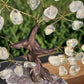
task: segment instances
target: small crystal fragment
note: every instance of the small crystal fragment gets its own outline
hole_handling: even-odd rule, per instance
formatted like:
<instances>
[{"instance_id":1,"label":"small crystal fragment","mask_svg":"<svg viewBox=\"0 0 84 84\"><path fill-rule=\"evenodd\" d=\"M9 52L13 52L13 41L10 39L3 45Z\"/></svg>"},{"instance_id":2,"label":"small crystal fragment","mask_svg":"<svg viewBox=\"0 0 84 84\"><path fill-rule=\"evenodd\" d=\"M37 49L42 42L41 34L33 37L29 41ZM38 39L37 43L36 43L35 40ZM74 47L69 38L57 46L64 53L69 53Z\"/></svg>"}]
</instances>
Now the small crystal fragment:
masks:
<instances>
[{"instance_id":1,"label":"small crystal fragment","mask_svg":"<svg viewBox=\"0 0 84 84\"><path fill-rule=\"evenodd\" d=\"M67 47L69 46L65 47L65 54L69 56L73 56L73 48L71 47Z\"/></svg>"},{"instance_id":2,"label":"small crystal fragment","mask_svg":"<svg viewBox=\"0 0 84 84\"><path fill-rule=\"evenodd\" d=\"M52 25L48 25L44 30L46 35L49 35L55 31L55 27Z\"/></svg>"},{"instance_id":3,"label":"small crystal fragment","mask_svg":"<svg viewBox=\"0 0 84 84\"><path fill-rule=\"evenodd\" d=\"M52 64L54 66L58 66L60 63L60 58L57 56L49 56L48 60L50 64Z\"/></svg>"},{"instance_id":4,"label":"small crystal fragment","mask_svg":"<svg viewBox=\"0 0 84 84\"><path fill-rule=\"evenodd\" d=\"M84 45L81 46L83 47L81 47L84 52Z\"/></svg>"},{"instance_id":5,"label":"small crystal fragment","mask_svg":"<svg viewBox=\"0 0 84 84\"><path fill-rule=\"evenodd\" d=\"M1 15L0 17L0 30L1 30L4 24L4 19Z\"/></svg>"},{"instance_id":6,"label":"small crystal fragment","mask_svg":"<svg viewBox=\"0 0 84 84\"><path fill-rule=\"evenodd\" d=\"M8 59L9 55L9 54L6 48L4 47L0 47L0 59L4 60L7 59Z\"/></svg>"},{"instance_id":7,"label":"small crystal fragment","mask_svg":"<svg viewBox=\"0 0 84 84\"><path fill-rule=\"evenodd\" d=\"M83 26L83 22L81 21L75 20L74 22L73 20L72 27L73 30L78 30L79 29Z\"/></svg>"},{"instance_id":8,"label":"small crystal fragment","mask_svg":"<svg viewBox=\"0 0 84 84\"><path fill-rule=\"evenodd\" d=\"M78 41L75 39L69 39L68 41L67 39L66 45L73 48L78 44Z\"/></svg>"},{"instance_id":9,"label":"small crystal fragment","mask_svg":"<svg viewBox=\"0 0 84 84\"><path fill-rule=\"evenodd\" d=\"M69 57L68 60L70 66L78 65L77 64L77 62L75 57Z\"/></svg>"},{"instance_id":10,"label":"small crystal fragment","mask_svg":"<svg viewBox=\"0 0 84 84\"><path fill-rule=\"evenodd\" d=\"M84 18L84 6L79 10L77 12L76 17L81 19Z\"/></svg>"},{"instance_id":11,"label":"small crystal fragment","mask_svg":"<svg viewBox=\"0 0 84 84\"><path fill-rule=\"evenodd\" d=\"M10 69L4 69L4 70L0 72L0 76L2 79L6 79L9 78L12 73L12 70Z\"/></svg>"},{"instance_id":12,"label":"small crystal fragment","mask_svg":"<svg viewBox=\"0 0 84 84\"><path fill-rule=\"evenodd\" d=\"M45 9L43 14L50 19L54 19L56 16L58 12L58 9L55 7L53 6L51 6Z\"/></svg>"},{"instance_id":13,"label":"small crystal fragment","mask_svg":"<svg viewBox=\"0 0 84 84\"><path fill-rule=\"evenodd\" d=\"M40 0L27 0L27 2L29 5L31 9L31 10L35 10L39 5L40 4Z\"/></svg>"},{"instance_id":14,"label":"small crystal fragment","mask_svg":"<svg viewBox=\"0 0 84 84\"><path fill-rule=\"evenodd\" d=\"M16 74L16 75L20 77L23 76L23 67L20 65L16 66L16 68L14 70L14 71Z\"/></svg>"},{"instance_id":15,"label":"small crystal fragment","mask_svg":"<svg viewBox=\"0 0 84 84\"><path fill-rule=\"evenodd\" d=\"M84 52L79 52L81 53L77 53L76 58L76 60L81 60L84 55Z\"/></svg>"},{"instance_id":16,"label":"small crystal fragment","mask_svg":"<svg viewBox=\"0 0 84 84\"><path fill-rule=\"evenodd\" d=\"M24 67L26 68L29 67L27 68L32 68L36 66L36 63L32 62L24 62Z\"/></svg>"},{"instance_id":17,"label":"small crystal fragment","mask_svg":"<svg viewBox=\"0 0 84 84\"><path fill-rule=\"evenodd\" d=\"M59 69L59 75L62 76L66 76L68 74L67 70L64 66L60 66Z\"/></svg>"},{"instance_id":18,"label":"small crystal fragment","mask_svg":"<svg viewBox=\"0 0 84 84\"><path fill-rule=\"evenodd\" d=\"M72 1L69 6L70 11L73 12L77 12L79 9L83 7L83 2L81 1Z\"/></svg>"},{"instance_id":19,"label":"small crystal fragment","mask_svg":"<svg viewBox=\"0 0 84 84\"><path fill-rule=\"evenodd\" d=\"M10 18L13 23L14 24L18 24L18 25L22 23L23 22L23 18L20 12L16 9L15 9L13 10L12 10L10 14Z\"/></svg>"},{"instance_id":20,"label":"small crystal fragment","mask_svg":"<svg viewBox=\"0 0 84 84\"><path fill-rule=\"evenodd\" d=\"M69 74L72 76L74 76L80 71L80 67L78 66L71 66L69 70Z\"/></svg>"}]
</instances>

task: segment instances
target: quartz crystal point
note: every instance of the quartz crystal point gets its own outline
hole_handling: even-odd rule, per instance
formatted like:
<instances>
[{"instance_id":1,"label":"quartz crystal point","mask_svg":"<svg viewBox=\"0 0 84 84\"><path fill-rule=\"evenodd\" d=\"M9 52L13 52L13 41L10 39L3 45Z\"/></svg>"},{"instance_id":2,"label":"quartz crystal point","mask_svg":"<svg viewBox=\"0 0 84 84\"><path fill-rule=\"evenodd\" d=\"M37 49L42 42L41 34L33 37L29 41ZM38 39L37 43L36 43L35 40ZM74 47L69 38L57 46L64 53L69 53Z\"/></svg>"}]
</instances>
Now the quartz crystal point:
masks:
<instances>
[{"instance_id":1,"label":"quartz crystal point","mask_svg":"<svg viewBox=\"0 0 84 84\"><path fill-rule=\"evenodd\" d=\"M69 74L72 76L74 76L80 71L80 67L78 66L71 66L69 70Z\"/></svg>"},{"instance_id":2,"label":"quartz crystal point","mask_svg":"<svg viewBox=\"0 0 84 84\"><path fill-rule=\"evenodd\" d=\"M55 27L52 25L48 25L44 30L46 35L49 35L55 31Z\"/></svg>"},{"instance_id":3,"label":"quartz crystal point","mask_svg":"<svg viewBox=\"0 0 84 84\"><path fill-rule=\"evenodd\" d=\"M58 9L55 7L53 6L51 6L45 9L43 14L50 19L54 19L56 16L58 12Z\"/></svg>"},{"instance_id":4,"label":"quartz crystal point","mask_svg":"<svg viewBox=\"0 0 84 84\"><path fill-rule=\"evenodd\" d=\"M21 77L23 74L23 67L20 65L15 67L14 72L15 72L17 76Z\"/></svg>"},{"instance_id":5,"label":"quartz crystal point","mask_svg":"<svg viewBox=\"0 0 84 84\"><path fill-rule=\"evenodd\" d=\"M1 15L0 17L0 31L3 27L4 23L4 19Z\"/></svg>"},{"instance_id":6,"label":"quartz crystal point","mask_svg":"<svg viewBox=\"0 0 84 84\"><path fill-rule=\"evenodd\" d=\"M74 48L78 43L79 42L75 39L70 39L68 40L67 40L66 44L69 48L70 47Z\"/></svg>"},{"instance_id":7,"label":"quartz crystal point","mask_svg":"<svg viewBox=\"0 0 84 84\"><path fill-rule=\"evenodd\" d=\"M27 0L27 2L29 5L31 9L31 10L35 10L39 5L40 4L40 0Z\"/></svg>"},{"instance_id":8,"label":"quartz crystal point","mask_svg":"<svg viewBox=\"0 0 84 84\"><path fill-rule=\"evenodd\" d=\"M84 18L84 6L79 10L77 12L76 17L81 19Z\"/></svg>"},{"instance_id":9,"label":"quartz crystal point","mask_svg":"<svg viewBox=\"0 0 84 84\"><path fill-rule=\"evenodd\" d=\"M77 62L75 57L69 57L68 60L70 66L78 65L77 64Z\"/></svg>"},{"instance_id":10,"label":"quartz crystal point","mask_svg":"<svg viewBox=\"0 0 84 84\"><path fill-rule=\"evenodd\" d=\"M69 6L70 11L73 12L77 12L79 9L83 7L83 2L81 1L72 1Z\"/></svg>"},{"instance_id":11,"label":"quartz crystal point","mask_svg":"<svg viewBox=\"0 0 84 84\"><path fill-rule=\"evenodd\" d=\"M10 14L10 18L13 24L17 24L18 25L22 23L23 22L23 18L20 12L16 9L12 10Z\"/></svg>"},{"instance_id":12,"label":"quartz crystal point","mask_svg":"<svg viewBox=\"0 0 84 84\"><path fill-rule=\"evenodd\" d=\"M49 56L48 60L50 64L52 64L54 66L58 66L60 63L60 58L57 56Z\"/></svg>"},{"instance_id":13,"label":"quartz crystal point","mask_svg":"<svg viewBox=\"0 0 84 84\"><path fill-rule=\"evenodd\" d=\"M72 27L73 30L78 30L79 29L83 26L83 22L81 21L75 20L74 22L73 20Z\"/></svg>"},{"instance_id":14,"label":"quartz crystal point","mask_svg":"<svg viewBox=\"0 0 84 84\"><path fill-rule=\"evenodd\" d=\"M4 47L0 47L0 59L4 60L7 59L8 59L9 55L9 54L6 48Z\"/></svg>"},{"instance_id":15,"label":"quartz crystal point","mask_svg":"<svg viewBox=\"0 0 84 84\"><path fill-rule=\"evenodd\" d=\"M59 69L59 74L60 76L64 76L68 74L67 70L64 66L60 66Z\"/></svg>"}]
</instances>

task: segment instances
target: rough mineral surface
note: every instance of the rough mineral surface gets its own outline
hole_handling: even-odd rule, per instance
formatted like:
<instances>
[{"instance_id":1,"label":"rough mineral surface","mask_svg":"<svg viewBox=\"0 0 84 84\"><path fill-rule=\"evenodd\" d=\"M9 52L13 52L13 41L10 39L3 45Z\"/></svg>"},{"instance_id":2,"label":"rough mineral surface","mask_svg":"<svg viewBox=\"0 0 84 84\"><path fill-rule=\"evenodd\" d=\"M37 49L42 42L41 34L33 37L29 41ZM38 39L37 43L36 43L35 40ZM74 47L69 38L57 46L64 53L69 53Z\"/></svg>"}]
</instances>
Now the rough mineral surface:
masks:
<instances>
[{"instance_id":1,"label":"rough mineral surface","mask_svg":"<svg viewBox=\"0 0 84 84\"><path fill-rule=\"evenodd\" d=\"M13 71L12 75L7 79L6 80L7 84L67 84L63 79L56 76L57 75L52 75L53 79L53 80L54 81L50 82L46 80L41 80L41 81L36 83L31 80L29 73L29 68L23 68L23 76L20 77L15 74L14 71L15 66L12 66L11 68Z\"/></svg>"}]
</instances>

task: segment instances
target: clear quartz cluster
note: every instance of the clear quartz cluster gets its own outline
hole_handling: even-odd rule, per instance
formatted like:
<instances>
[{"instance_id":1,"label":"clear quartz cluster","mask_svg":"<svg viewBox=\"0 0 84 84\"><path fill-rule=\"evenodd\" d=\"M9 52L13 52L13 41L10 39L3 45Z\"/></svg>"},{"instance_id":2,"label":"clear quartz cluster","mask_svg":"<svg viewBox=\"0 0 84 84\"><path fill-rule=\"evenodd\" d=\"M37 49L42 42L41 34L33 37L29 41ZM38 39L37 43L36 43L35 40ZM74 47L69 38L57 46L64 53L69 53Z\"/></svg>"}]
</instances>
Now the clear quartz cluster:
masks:
<instances>
[{"instance_id":1,"label":"clear quartz cluster","mask_svg":"<svg viewBox=\"0 0 84 84\"><path fill-rule=\"evenodd\" d=\"M17 24L18 25L22 23L23 22L23 18L21 14L17 9L13 9L10 14L10 18L12 22L12 23L16 25Z\"/></svg>"},{"instance_id":2,"label":"clear quartz cluster","mask_svg":"<svg viewBox=\"0 0 84 84\"><path fill-rule=\"evenodd\" d=\"M9 55L9 54L6 48L4 47L0 47L0 59L4 60L7 59L8 59Z\"/></svg>"}]
</instances>

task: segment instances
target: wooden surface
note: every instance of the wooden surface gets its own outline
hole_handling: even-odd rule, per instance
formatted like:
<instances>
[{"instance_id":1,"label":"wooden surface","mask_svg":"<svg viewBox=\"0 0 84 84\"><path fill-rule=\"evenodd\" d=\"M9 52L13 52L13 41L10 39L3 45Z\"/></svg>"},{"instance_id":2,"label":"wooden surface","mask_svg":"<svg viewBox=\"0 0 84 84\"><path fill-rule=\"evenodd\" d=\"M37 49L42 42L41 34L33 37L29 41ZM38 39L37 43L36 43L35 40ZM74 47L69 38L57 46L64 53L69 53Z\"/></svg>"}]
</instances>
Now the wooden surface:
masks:
<instances>
[{"instance_id":1,"label":"wooden surface","mask_svg":"<svg viewBox=\"0 0 84 84\"><path fill-rule=\"evenodd\" d=\"M80 62L82 61L78 61L77 65L78 64L79 67L80 65L80 70L78 74L74 76L70 76L69 74L63 77L60 78L62 78L68 82L68 84L84 84L84 65ZM60 65L58 66L52 66L52 65L48 63L44 63L43 66L49 70L51 74L54 74L60 77L59 75L59 71L58 70ZM65 65L64 63L64 65L69 72L69 67L67 62Z\"/></svg>"}]
</instances>

